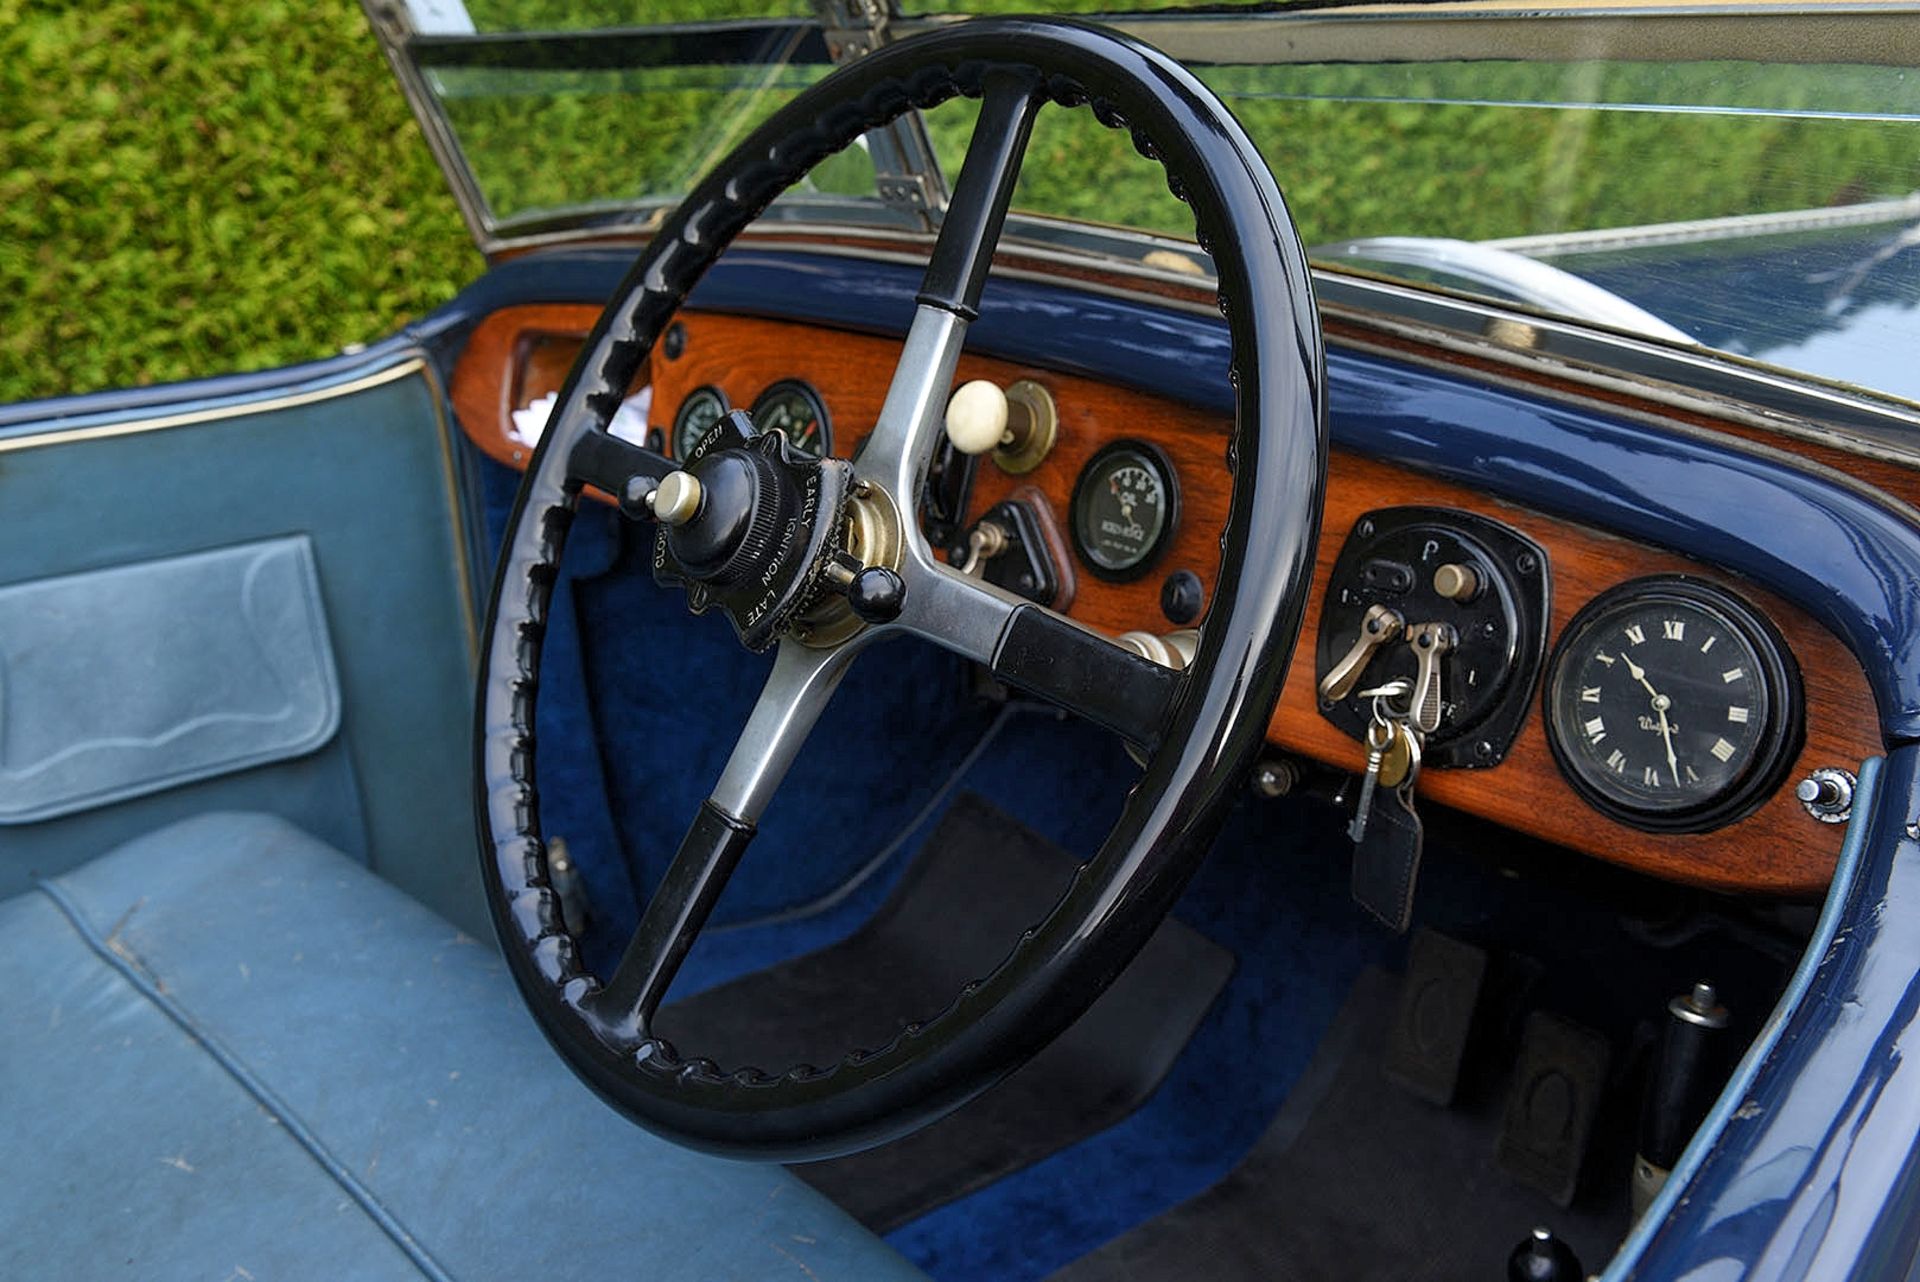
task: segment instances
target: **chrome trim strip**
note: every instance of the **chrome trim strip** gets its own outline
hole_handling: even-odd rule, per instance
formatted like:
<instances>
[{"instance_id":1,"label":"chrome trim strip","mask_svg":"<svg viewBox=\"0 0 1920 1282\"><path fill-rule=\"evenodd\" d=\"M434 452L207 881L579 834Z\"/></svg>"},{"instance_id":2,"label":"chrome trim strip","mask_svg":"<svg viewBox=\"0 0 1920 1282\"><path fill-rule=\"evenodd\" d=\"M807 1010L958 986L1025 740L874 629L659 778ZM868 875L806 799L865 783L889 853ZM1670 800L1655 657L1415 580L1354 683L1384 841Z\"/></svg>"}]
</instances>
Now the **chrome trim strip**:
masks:
<instances>
[{"instance_id":1,"label":"chrome trim strip","mask_svg":"<svg viewBox=\"0 0 1920 1282\"><path fill-rule=\"evenodd\" d=\"M1903 0L1792 5L1779 3L1687 4L1590 3L1560 10L1520 0L1497 3L1362 4L1347 8L1223 14L1165 13L1098 16L1097 20L1146 41L1189 65L1506 61L1749 61L1792 64L1849 63L1895 66L1920 66L1920 7ZM957 20L946 15L895 21L894 32L903 37Z\"/></svg>"},{"instance_id":2,"label":"chrome trim strip","mask_svg":"<svg viewBox=\"0 0 1920 1282\"><path fill-rule=\"evenodd\" d=\"M1817 209L1780 211L1625 227L1562 232L1493 239L1475 243L1532 255L1626 250L1684 244L1707 243L1760 236L1826 230L1920 220L1920 191L1904 197Z\"/></svg>"},{"instance_id":3,"label":"chrome trim strip","mask_svg":"<svg viewBox=\"0 0 1920 1282\"><path fill-rule=\"evenodd\" d=\"M1327 262L1350 260L1427 268L1552 313L1688 346L1700 345L1691 336L1627 299L1556 266L1508 248L1451 238L1414 236L1379 236L1358 238L1313 248L1314 257Z\"/></svg>"},{"instance_id":4,"label":"chrome trim strip","mask_svg":"<svg viewBox=\"0 0 1920 1282\"><path fill-rule=\"evenodd\" d=\"M126 436L265 413L336 398L397 380L428 368L426 360L416 354L382 370L343 383L261 399L244 400L204 409L145 418L136 417L91 424L80 423L14 436L0 436L0 454L50 446Z\"/></svg>"},{"instance_id":5,"label":"chrome trim strip","mask_svg":"<svg viewBox=\"0 0 1920 1282\"><path fill-rule=\"evenodd\" d=\"M415 33L403 0L361 0L362 7L430 150L443 173L472 238L484 254L492 255L503 243L491 233L489 208L447 121L434 104L419 68L404 50L405 42Z\"/></svg>"}]
</instances>

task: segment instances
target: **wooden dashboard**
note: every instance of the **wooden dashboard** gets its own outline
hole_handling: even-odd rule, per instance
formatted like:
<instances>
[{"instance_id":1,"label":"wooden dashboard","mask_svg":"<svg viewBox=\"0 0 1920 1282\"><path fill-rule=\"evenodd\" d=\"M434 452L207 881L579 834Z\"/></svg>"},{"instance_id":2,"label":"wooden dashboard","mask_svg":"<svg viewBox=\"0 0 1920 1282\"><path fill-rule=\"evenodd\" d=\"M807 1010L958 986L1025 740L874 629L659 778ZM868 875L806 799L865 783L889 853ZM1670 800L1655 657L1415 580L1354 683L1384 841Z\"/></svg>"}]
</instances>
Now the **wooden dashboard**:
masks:
<instances>
[{"instance_id":1,"label":"wooden dashboard","mask_svg":"<svg viewBox=\"0 0 1920 1282\"><path fill-rule=\"evenodd\" d=\"M1406 505L1439 506L1489 516L1529 536L1547 551L1552 574L1549 647L1578 609L1607 587L1649 574L1682 571L1730 586L1773 620L1798 660L1805 689L1805 742L1783 785L1746 818L1705 834L1653 834L1617 822L1584 803L1566 782L1549 751L1537 689L1520 735L1503 763L1488 769L1426 771L1419 795L1596 857L1681 882L1732 891L1810 895L1829 882L1845 829L1815 821L1792 795L1792 783L1819 766L1851 767L1880 751L1876 712L1864 672L1840 641L1795 606L1706 565L1487 498L1467 488L1337 450L1331 460L1315 590L1284 695L1269 729L1272 743L1342 769L1362 769L1363 750L1322 717L1315 704L1314 638L1332 565L1357 518L1373 509ZM966 355L957 379L1037 380L1053 394L1060 416L1058 445L1035 471L1017 478L983 462L970 499L969 521L1019 490L1065 530L1074 483L1093 452L1119 437L1150 441L1164 453L1181 481L1178 525L1153 573L1132 582L1110 582L1070 563L1065 612L1108 633L1171 630L1159 603L1164 575L1183 568L1198 576L1210 596L1231 486L1225 464L1226 424L1217 417L1162 398L989 358ZM683 342L672 359L656 348L650 371L652 425L666 430L686 393L710 385L741 407L780 380L803 378L818 391L833 421L836 454L848 454L878 414L899 348L895 341L787 322L685 311ZM450 395L462 427L485 453L521 467L528 449L511 431L510 413L560 386L598 309L584 306L526 306L501 309L478 326L455 371Z\"/></svg>"}]
</instances>

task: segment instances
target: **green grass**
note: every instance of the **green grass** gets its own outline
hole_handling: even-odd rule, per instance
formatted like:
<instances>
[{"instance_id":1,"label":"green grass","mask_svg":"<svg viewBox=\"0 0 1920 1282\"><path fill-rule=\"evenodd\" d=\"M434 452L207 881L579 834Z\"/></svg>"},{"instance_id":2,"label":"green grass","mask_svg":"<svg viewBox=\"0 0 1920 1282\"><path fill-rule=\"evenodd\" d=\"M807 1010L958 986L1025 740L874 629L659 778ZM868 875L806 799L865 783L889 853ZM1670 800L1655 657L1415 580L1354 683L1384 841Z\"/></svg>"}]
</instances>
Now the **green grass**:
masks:
<instances>
[{"instance_id":1,"label":"green grass","mask_svg":"<svg viewBox=\"0 0 1920 1282\"><path fill-rule=\"evenodd\" d=\"M0 401L262 368L316 357L384 335L450 297L483 268L358 7L349 0L88 0L0 0ZM1841 203L1918 188L1912 125L1792 117L1800 109L1920 112L1920 82L1899 69L1793 68L1732 64L1652 67L1481 63L1415 67L1225 68L1206 73L1264 149L1309 244L1361 235L1505 236ZM448 114L476 162L483 189L502 215L573 201L682 190L755 122L816 74L796 67L754 79L754 94L720 93L739 72L708 69L539 73L447 72ZM1101 128L1086 111L1043 113L1016 198L1027 209L1190 234L1191 216L1122 134ZM1418 100L1678 102L1771 108L1771 114L1559 110L1535 106L1429 105ZM567 0L470 0L482 27L536 24L597 9ZM974 105L957 101L930 113L930 129L950 173L964 150ZM620 0L636 18L752 11L761 0ZM821 184L843 192L869 181L850 152Z\"/></svg>"},{"instance_id":2,"label":"green grass","mask_svg":"<svg viewBox=\"0 0 1920 1282\"><path fill-rule=\"evenodd\" d=\"M378 338L450 297L483 268L358 6L349 0L97 0L0 0L0 402L267 367L331 354L345 344Z\"/></svg>"}]
</instances>

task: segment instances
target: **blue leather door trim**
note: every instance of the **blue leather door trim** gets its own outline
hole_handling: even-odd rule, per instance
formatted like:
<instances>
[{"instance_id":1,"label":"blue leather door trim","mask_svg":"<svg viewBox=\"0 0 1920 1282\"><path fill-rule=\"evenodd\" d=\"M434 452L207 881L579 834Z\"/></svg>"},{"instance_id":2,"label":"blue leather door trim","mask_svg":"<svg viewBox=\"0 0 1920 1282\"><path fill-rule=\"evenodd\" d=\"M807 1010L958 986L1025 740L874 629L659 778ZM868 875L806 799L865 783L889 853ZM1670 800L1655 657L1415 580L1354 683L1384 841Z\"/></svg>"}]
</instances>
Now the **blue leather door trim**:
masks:
<instances>
[{"instance_id":1,"label":"blue leather door trim","mask_svg":"<svg viewBox=\"0 0 1920 1282\"><path fill-rule=\"evenodd\" d=\"M310 541L302 535L0 587L0 825L41 820L311 752L331 739L340 723L340 693Z\"/></svg>"},{"instance_id":2,"label":"blue leather door trim","mask_svg":"<svg viewBox=\"0 0 1920 1282\"><path fill-rule=\"evenodd\" d=\"M95 571L267 539L303 536L310 542L339 682L342 729L316 753L8 829L0 864L0 896L26 888L29 870L46 875L186 815L221 809L265 809L372 865L391 880L470 931L487 930L477 888L467 767L475 618L450 426L434 371L420 349L389 346L351 366L334 365L317 381L288 370L272 389L201 397L204 387L180 385L139 413L103 408L91 399L22 409L61 412L38 419L18 414L0 436L0 586Z\"/></svg>"}]
</instances>

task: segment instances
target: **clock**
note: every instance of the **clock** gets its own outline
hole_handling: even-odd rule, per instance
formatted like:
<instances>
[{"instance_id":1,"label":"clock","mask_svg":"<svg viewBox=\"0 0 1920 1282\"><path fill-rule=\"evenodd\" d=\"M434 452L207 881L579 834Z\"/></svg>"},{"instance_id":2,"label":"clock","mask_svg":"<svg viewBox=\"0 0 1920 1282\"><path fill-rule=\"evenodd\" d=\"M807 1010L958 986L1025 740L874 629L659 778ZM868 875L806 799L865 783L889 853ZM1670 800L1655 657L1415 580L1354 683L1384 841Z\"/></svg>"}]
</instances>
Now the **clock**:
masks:
<instances>
[{"instance_id":1,"label":"clock","mask_svg":"<svg viewBox=\"0 0 1920 1282\"><path fill-rule=\"evenodd\" d=\"M1715 584L1676 574L1642 579L1617 586L1595 598L1570 621L1554 653L1545 694L1548 738L1557 763L1573 789L1596 808L1634 827L1652 831L1700 831L1725 825L1749 814L1782 781L1803 740L1801 684L1796 663L1777 629L1756 608Z\"/></svg>"}]
</instances>

